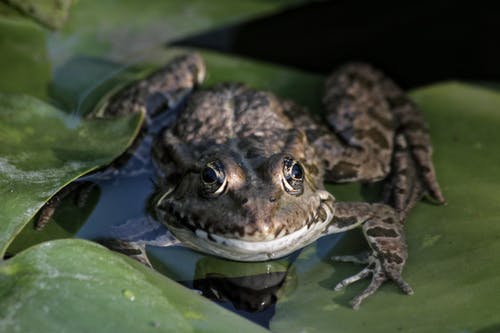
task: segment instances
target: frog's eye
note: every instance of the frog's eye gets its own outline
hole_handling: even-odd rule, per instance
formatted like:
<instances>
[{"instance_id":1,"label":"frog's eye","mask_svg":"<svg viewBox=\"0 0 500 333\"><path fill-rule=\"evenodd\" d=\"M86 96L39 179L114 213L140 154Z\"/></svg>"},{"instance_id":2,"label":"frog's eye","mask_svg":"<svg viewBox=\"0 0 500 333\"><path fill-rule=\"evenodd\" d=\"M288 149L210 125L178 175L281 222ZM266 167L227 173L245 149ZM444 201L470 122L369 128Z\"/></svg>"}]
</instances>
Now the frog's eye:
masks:
<instances>
[{"instance_id":1,"label":"frog's eye","mask_svg":"<svg viewBox=\"0 0 500 333\"><path fill-rule=\"evenodd\" d=\"M223 163L219 160L215 160L206 164L202 170L200 174L201 182L203 186L202 189L203 194L212 197L216 195L222 194L227 186L227 181Z\"/></svg>"},{"instance_id":2,"label":"frog's eye","mask_svg":"<svg viewBox=\"0 0 500 333\"><path fill-rule=\"evenodd\" d=\"M284 187L287 192L293 195L298 195L302 194L303 190L304 171L302 167L299 162L290 157L285 157L283 161L283 178L282 182Z\"/></svg>"}]
</instances>

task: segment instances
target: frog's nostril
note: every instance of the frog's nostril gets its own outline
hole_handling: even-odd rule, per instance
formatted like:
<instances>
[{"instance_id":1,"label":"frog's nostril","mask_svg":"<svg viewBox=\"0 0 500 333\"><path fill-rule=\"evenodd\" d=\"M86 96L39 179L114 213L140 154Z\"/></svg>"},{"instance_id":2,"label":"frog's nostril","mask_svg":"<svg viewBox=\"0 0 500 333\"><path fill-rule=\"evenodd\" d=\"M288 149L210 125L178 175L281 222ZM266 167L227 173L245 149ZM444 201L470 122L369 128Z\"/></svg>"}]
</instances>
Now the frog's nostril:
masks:
<instances>
[{"instance_id":1,"label":"frog's nostril","mask_svg":"<svg viewBox=\"0 0 500 333\"><path fill-rule=\"evenodd\" d=\"M272 197L269 197L269 201L272 202L274 202L278 199L274 196L270 196Z\"/></svg>"},{"instance_id":2,"label":"frog's nostril","mask_svg":"<svg viewBox=\"0 0 500 333\"><path fill-rule=\"evenodd\" d=\"M244 198L241 200L241 204L244 205L248 202L248 198Z\"/></svg>"}]
</instances>

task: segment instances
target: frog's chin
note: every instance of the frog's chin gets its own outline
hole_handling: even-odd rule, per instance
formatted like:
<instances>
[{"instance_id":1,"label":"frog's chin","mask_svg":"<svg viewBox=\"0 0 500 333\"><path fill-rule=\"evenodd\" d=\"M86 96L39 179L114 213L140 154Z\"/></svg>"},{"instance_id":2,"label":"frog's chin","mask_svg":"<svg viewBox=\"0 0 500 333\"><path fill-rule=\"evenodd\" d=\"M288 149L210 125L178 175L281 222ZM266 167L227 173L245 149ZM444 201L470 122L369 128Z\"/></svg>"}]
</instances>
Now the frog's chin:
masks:
<instances>
[{"instance_id":1,"label":"frog's chin","mask_svg":"<svg viewBox=\"0 0 500 333\"><path fill-rule=\"evenodd\" d=\"M271 240L253 241L225 237L220 235L210 234L205 231L200 229L192 230L170 226L169 228L176 236L180 240L187 246L202 252L237 261L263 261L275 259L285 256L313 242L322 236L325 232L334 215L334 207L331 200L325 200L319 208L324 210L321 220L317 220L310 224L306 224L301 228L293 232Z\"/></svg>"}]
</instances>

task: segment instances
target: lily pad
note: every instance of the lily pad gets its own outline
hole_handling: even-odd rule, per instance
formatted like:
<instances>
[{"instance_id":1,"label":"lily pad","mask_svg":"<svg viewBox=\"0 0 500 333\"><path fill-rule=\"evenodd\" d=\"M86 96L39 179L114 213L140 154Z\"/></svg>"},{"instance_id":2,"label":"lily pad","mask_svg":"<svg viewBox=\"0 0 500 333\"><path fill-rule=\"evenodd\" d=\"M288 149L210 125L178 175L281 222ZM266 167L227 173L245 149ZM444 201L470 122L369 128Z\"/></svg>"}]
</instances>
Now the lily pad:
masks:
<instances>
[{"instance_id":1,"label":"lily pad","mask_svg":"<svg viewBox=\"0 0 500 333\"><path fill-rule=\"evenodd\" d=\"M148 1L147 4L139 0L121 0L118 8L115 0L102 0L100 1L80 1L75 3L71 9L70 19L60 33L50 35L50 44L59 51L54 56L53 60L59 65L73 55L99 56L114 60L139 61L149 56L150 49L195 33L245 20L305 2L304 0L275 0L271 1L249 0L222 0L206 1L202 0L180 1Z\"/></svg>"},{"instance_id":2,"label":"lily pad","mask_svg":"<svg viewBox=\"0 0 500 333\"><path fill-rule=\"evenodd\" d=\"M367 281L360 282L338 293L332 289L337 282L361 269L353 264L333 263L329 258L333 255L354 253L365 248L366 244L358 232L328 237L304 249L293 265L296 283L278 302L275 316L271 322L271 329L276 332L291 331L321 332L325 331L394 331L400 329L417 332L435 331L437 326L446 331L473 331L497 327L498 321L496 315L500 310L491 294L499 284L498 269L500 262L491 254L498 251L499 213L498 202L493 199L500 196L498 175L493 166L499 165L500 156L495 154L498 137L500 94L490 89L459 83L447 83L412 91L412 96L422 109L431 127L431 133L435 150L434 159L440 181L448 201L445 207L436 206L423 202L418 204L411 213L407 225L407 234L410 256L404 275L415 290L415 295L409 297L401 294L396 287L388 283L364 303L359 311L352 311L347 302L367 286ZM295 99L317 112L320 107L322 77L271 65L203 52L208 68L208 86L221 81L241 81L257 88L273 90L282 96ZM365 200L359 185L333 185L328 187L339 200ZM195 276L193 272L179 274L179 251L189 259L188 250L175 249L175 256L169 259L169 276L185 280L187 276ZM193 260L182 258L182 262L196 262L200 258L200 254L192 254ZM219 267L226 271L231 271L231 264L227 263ZM210 265L210 270L218 270L218 265ZM154 249L155 255L165 249Z\"/></svg>"},{"instance_id":3,"label":"lily pad","mask_svg":"<svg viewBox=\"0 0 500 333\"><path fill-rule=\"evenodd\" d=\"M29 249L7 261L0 263L0 332L87 332L91 331L110 332L233 332L236 327L239 332L265 332L265 330L227 311L187 289L126 257L113 253L96 244L81 240L61 240L45 243Z\"/></svg>"},{"instance_id":4,"label":"lily pad","mask_svg":"<svg viewBox=\"0 0 500 333\"><path fill-rule=\"evenodd\" d=\"M142 118L142 114L125 117L110 121L100 120L82 120L67 114L30 96L15 94L0 94L0 167L0 257L4 254L5 250L13 239L48 199L68 182L91 170L108 163L125 150L137 132Z\"/></svg>"},{"instance_id":5,"label":"lily pad","mask_svg":"<svg viewBox=\"0 0 500 333\"><path fill-rule=\"evenodd\" d=\"M0 1L0 71L2 75L0 82L0 92L12 92L29 94L63 107L72 106L75 98L77 102L82 100L85 94L118 72L139 63L148 62L154 49L185 36L259 16L268 14L283 8L300 4L306 0L277 0L271 1L249 0L234 1L228 0L202 1L152 1L128 0L120 1L118 7L115 0L92 1L46 0L40 1L9 0L4 2ZM6 4L7 1L28 11L28 7L35 8L37 13L50 16L54 14L54 6L62 13L69 10L69 17L62 29L56 32L45 29ZM74 88L79 88L80 95L74 96ZM65 95L68 90L67 84L72 84L69 88L70 97ZM75 108L66 111L80 111ZM54 5L62 3L62 7Z\"/></svg>"},{"instance_id":6,"label":"lily pad","mask_svg":"<svg viewBox=\"0 0 500 333\"><path fill-rule=\"evenodd\" d=\"M500 203L500 176L497 167L500 163L497 144L500 140L500 94L480 87L459 83L444 83L416 90L410 94L423 111L430 125L435 152L434 159L439 179L449 204L443 208L420 202L411 213L406 228L409 250L409 258L404 275L416 292L412 297L405 296L393 285L388 283L362 305L360 311L352 311L347 302L367 286L368 281L360 282L337 293L332 289L340 280L359 271L361 267L350 264L333 263L330 259L331 255L350 254L366 246L360 234L355 231L344 236L324 239L306 249L295 263L298 281L297 290L280 301L270 327L275 332L390 332L394 331L415 332L496 332L500 326L499 314L500 259L496 254L500 252ZM332 193L341 188L341 195L345 195L341 186L333 186ZM352 194L350 199L358 200L363 198Z\"/></svg>"},{"instance_id":7,"label":"lily pad","mask_svg":"<svg viewBox=\"0 0 500 333\"><path fill-rule=\"evenodd\" d=\"M392 331L399 330L421 332L440 330L449 331L492 331L500 325L496 315L499 311L495 293L499 284L499 261L494 254L499 251L500 244L498 240L499 228L499 178L495 167L500 163L500 157L497 153L500 95L490 89L456 83L450 83L417 90L411 94L423 110L430 124L435 151L434 159L440 180L449 203L445 208L421 203L413 210L407 224L407 229L410 257L404 276L415 289L416 294L410 297L402 295L392 284L386 284L379 292L364 303L360 311L353 311L348 306L348 301L363 289L367 282L363 281L340 292L334 292L333 287L337 282L361 269L350 264L331 263L330 255L356 252L365 246L361 236L355 232L327 238L305 249L293 266L297 275L297 289L288 291L286 297L280 300L271 327L274 331L304 331L308 332L337 331ZM245 82L254 87L272 90L285 97L293 98L316 111L320 108L322 77L258 63L225 57L211 53L203 53L208 65L209 80L206 85L228 80ZM328 187L339 200L363 200L359 185L339 186ZM12 126L6 126L0 130L1 143ZM27 193L34 186L30 183L22 189ZM9 188L1 183L3 192ZM31 207L41 204L42 198ZM1 117L0 124L7 124Z\"/></svg>"},{"instance_id":8,"label":"lily pad","mask_svg":"<svg viewBox=\"0 0 500 333\"><path fill-rule=\"evenodd\" d=\"M47 94L47 86L51 76L46 41L46 31L29 20L20 18L17 16L5 16L1 15L1 11L4 4L0 3L0 70L2 74L2 78L0 81L0 92L9 93L28 93L39 98L46 98Z\"/></svg>"},{"instance_id":9,"label":"lily pad","mask_svg":"<svg viewBox=\"0 0 500 333\"><path fill-rule=\"evenodd\" d=\"M5 2L16 8L26 15L32 18L42 24L52 29L58 29L62 27L66 20L73 0L5 0Z\"/></svg>"}]
</instances>

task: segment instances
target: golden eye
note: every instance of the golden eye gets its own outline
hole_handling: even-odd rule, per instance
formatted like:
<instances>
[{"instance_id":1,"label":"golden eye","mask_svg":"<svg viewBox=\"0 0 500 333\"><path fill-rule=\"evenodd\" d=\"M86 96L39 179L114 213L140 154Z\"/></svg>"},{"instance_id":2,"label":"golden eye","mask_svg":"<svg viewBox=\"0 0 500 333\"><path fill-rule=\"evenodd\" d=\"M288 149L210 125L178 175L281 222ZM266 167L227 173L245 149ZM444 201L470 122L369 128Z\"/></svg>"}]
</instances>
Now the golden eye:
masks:
<instances>
[{"instance_id":1,"label":"golden eye","mask_svg":"<svg viewBox=\"0 0 500 333\"><path fill-rule=\"evenodd\" d=\"M299 195L303 193L303 189L304 171L302 167L299 162L290 157L285 157L283 160L283 186L287 192L293 195Z\"/></svg>"},{"instance_id":2,"label":"golden eye","mask_svg":"<svg viewBox=\"0 0 500 333\"><path fill-rule=\"evenodd\" d=\"M227 186L227 181L223 163L219 160L215 160L206 164L200 173L200 177L202 185L202 193L207 196L212 197L215 195L218 195L224 192L224 191Z\"/></svg>"}]
</instances>

